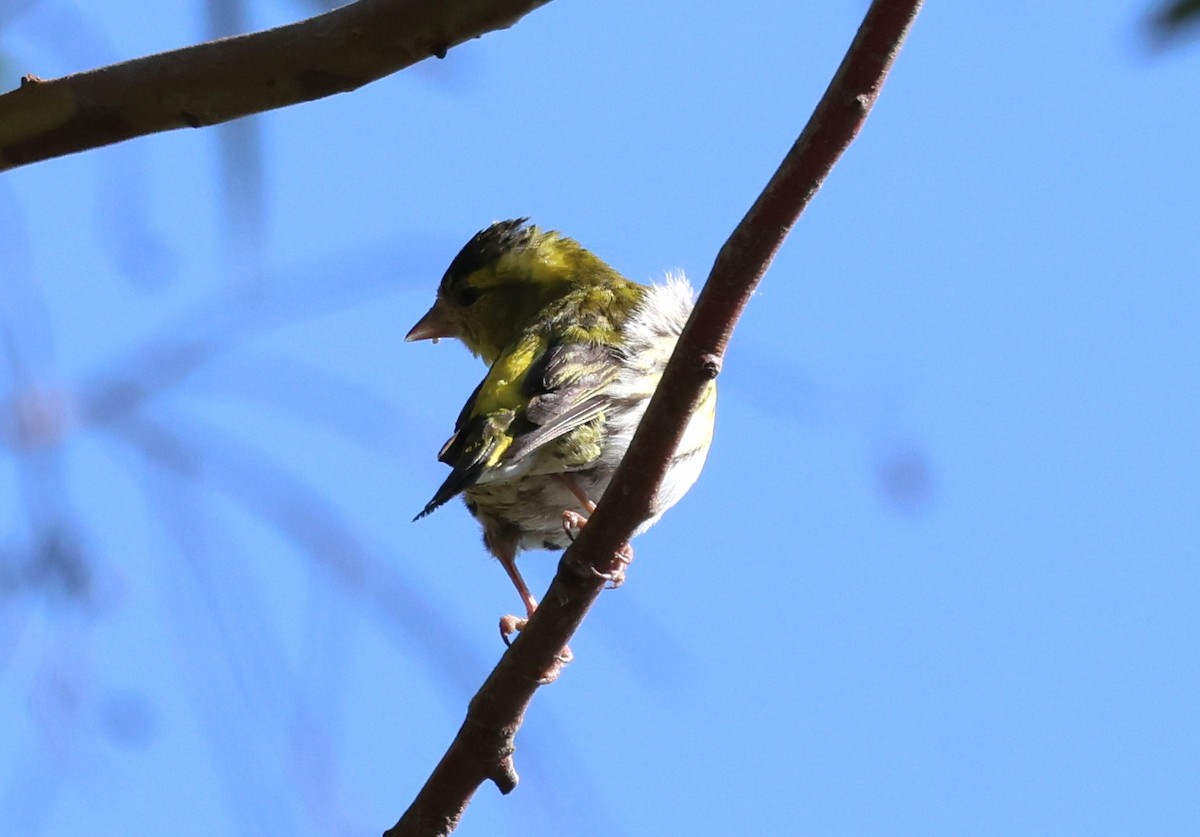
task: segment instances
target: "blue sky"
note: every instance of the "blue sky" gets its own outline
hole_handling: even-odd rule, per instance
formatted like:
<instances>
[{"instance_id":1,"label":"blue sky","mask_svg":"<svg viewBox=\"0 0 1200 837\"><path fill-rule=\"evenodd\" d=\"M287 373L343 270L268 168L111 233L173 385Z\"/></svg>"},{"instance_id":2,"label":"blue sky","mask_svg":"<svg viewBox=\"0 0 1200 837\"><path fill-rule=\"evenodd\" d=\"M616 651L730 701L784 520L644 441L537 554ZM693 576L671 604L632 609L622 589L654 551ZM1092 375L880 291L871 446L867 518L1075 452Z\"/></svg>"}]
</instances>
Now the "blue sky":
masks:
<instances>
[{"instance_id":1,"label":"blue sky","mask_svg":"<svg viewBox=\"0 0 1200 837\"><path fill-rule=\"evenodd\" d=\"M572 645L577 659L536 701L517 743L522 786L509 798L482 787L459 834L1185 834L1200 828L1200 354L1198 42L1154 55L1140 38L1141 2L1094 3L1083 16L1061 5L960 3L926 7L869 122L779 254L736 333L722 378L716 440L701 482L637 547L627 585L604 596ZM697 282L804 123L851 38L865 4L776 2L738 9L720 3L552 3L513 27L356 92L258 118L263 188L256 193L221 163L218 130L175 132L9 172L0 179L0 316L21 363L0 375L7 428L16 398L43 392L50 440L19 452L10 429L0 453L0 557L10 568L0 612L0 833L374 834L396 820L454 734L470 696L501 652L494 622L518 602L461 506L409 523L444 475L434 456L483 369L459 346L402 343L460 244L491 220L522 215L570 234L636 280L682 268ZM50 77L202 39L199 4L37 2L3 24L0 46L7 87L24 71ZM159 363L165 376L144 401L103 427L93 417L122 380L148 380ZM276 1L250 10L254 28L297 19L310 8ZM535 589L548 585L556 559L536 552L521 561Z\"/></svg>"}]
</instances>

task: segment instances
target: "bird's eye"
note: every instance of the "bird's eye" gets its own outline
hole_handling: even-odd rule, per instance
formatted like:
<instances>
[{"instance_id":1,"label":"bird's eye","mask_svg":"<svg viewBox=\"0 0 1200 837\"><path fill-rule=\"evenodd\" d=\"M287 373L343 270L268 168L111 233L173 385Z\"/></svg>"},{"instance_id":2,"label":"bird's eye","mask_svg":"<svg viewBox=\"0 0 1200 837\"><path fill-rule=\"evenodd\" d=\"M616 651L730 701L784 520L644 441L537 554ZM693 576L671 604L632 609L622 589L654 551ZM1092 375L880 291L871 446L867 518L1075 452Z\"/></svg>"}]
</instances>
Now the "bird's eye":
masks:
<instances>
[{"instance_id":1,"label":"bird's eye","mask_svg":"<svg viewBox=\"0 0 1200 837\"><path fill-rule=\"evenodd\" d=\"M482 292L478 289L469 285L464 284L455 291L455 301L459 306L464 308L469 307L477 301Z\"/></svg>"}]
</instances>

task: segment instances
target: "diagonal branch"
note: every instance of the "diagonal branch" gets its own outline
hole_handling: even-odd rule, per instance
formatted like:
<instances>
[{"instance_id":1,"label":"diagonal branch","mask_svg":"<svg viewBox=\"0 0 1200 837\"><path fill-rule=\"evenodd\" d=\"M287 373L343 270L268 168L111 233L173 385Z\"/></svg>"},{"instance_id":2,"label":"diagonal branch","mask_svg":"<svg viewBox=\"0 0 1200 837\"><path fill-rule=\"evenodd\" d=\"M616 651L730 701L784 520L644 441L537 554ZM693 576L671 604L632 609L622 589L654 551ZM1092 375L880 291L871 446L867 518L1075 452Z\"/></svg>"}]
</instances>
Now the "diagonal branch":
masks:
<instances>
[{"instance_id":1,"label":"diagonal branch","mask_svg":"<svg viewBox=\"0 0 1200 837\"><path fill-rule=\"evenodd\" d=\"M444 835L454 830L476 789L489 778L506 794L516 787L517 777L512 761L515 736L532 696L604 587L603 575L618 569L618 551L646 517L686 423L705 386L718 374L733 327L784 238L838 159L860 130L921 4L921 0L874 0L838 71L805 128L762 193L721 250L656 393L622 463L587 526L564 555L552 585L526 627L470 703L464 725L404 816L387 833L388 837Z\"/></svg>"},{"instance_id":2,"label":"diagonal branch","mask_svg":"<svg viewBox=\"0 0 1200 837\"><path fill-rule=\"evenodd\" d=\"M0 171L164 130L212 125L243 116L350 91L432 56L444 57L449 49L492 30L508 27L549 0L360 0L350 5L280 28L204 43L51 80L26 75L18 89L0 95Z\"/></svg>"}]
</instances>

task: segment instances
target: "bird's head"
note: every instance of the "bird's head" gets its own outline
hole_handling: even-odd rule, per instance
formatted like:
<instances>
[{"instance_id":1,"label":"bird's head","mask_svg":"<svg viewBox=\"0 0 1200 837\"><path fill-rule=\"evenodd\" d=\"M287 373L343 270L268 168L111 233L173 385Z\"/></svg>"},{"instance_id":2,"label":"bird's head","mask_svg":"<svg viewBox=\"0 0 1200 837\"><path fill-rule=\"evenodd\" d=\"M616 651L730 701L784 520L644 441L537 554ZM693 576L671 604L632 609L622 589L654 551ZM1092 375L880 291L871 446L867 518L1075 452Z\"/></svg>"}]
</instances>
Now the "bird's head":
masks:
<instances>
[{"instance_id":1,"label":"bird's head","mask_svg":"<svg viewBox=\"0 0 1200 837\"><path fill-rule=\"evenodd\" d=\"M457 337L475 354L491 364L514 338L551 303L584 286L624 281L617 272L575 241L554 231L543 231L523 218L495 223L475 235L454 258L441 281L434 304L405 337L407 341Z\"/></svg>"}]
</instances>

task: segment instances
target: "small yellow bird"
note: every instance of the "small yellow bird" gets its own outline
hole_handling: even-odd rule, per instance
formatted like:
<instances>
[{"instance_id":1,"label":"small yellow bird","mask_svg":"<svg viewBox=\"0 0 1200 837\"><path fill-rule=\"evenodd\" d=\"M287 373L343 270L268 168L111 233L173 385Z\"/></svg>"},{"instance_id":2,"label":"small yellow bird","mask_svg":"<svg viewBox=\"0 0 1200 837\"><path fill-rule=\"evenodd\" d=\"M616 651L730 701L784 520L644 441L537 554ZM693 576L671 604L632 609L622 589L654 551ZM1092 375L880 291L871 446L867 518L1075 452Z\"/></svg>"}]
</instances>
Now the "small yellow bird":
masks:
<instances>
[{"instance_id":1,"label":"small yellow bird","mask_svg":"<svg viewBox=\"0 0 1200 837\"><path fill-rule=\"evenodd\" d=\"M627 279L569 237L515 220L496 222L473 237L452 261L439 286L435 303L408 333L406 341L457 337L490 368L468 400L438 458L453 470L416 519L424 517L460 493L483 529L485 545L503 565L531 615L537 605L515 564L521 549L564 549L602 496L639 423L693 306L693 290L682 276L668 276L664 285L645 286ZM699 476L711 443L717 390L711 383L692 417L659 492L654 512L636 531L646 530L685 494ZM500 625L506 635L523 622L507 616Z\"/></svg>"}]
</instances>

